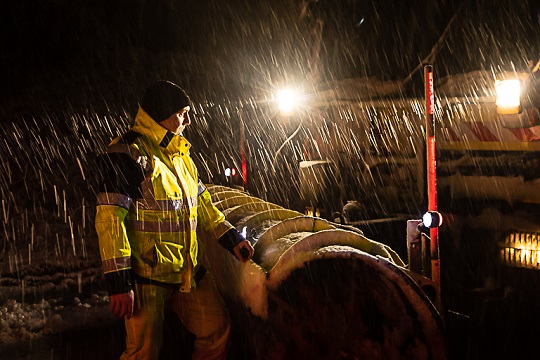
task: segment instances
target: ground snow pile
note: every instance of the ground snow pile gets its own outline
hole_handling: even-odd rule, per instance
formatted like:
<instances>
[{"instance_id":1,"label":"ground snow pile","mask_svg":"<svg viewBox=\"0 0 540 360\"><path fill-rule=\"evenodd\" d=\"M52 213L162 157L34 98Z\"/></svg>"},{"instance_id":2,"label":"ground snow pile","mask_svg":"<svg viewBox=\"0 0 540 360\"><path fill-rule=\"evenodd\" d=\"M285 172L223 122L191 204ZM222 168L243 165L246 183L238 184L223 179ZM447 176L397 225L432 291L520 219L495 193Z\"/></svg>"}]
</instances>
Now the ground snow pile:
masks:
<instances>
[{"instance_id":1,"label":"ground snow pile","mask_svg":"<svg viewBox=\"0 0 540 360\"><path fill-rule=\"evenodd\" d=\"M56 334L66 331L94 325L98 326L107 321L115 321L108 309L109 297L105 295L94 294L89 298L83 301L76 297L68 303L64 303L61 299L42 300L41 302L33 304L23 304L11 299L0 306L0 345L16 343L22 341L35 339L45 335Z\"/></svg>"}]
</instances>

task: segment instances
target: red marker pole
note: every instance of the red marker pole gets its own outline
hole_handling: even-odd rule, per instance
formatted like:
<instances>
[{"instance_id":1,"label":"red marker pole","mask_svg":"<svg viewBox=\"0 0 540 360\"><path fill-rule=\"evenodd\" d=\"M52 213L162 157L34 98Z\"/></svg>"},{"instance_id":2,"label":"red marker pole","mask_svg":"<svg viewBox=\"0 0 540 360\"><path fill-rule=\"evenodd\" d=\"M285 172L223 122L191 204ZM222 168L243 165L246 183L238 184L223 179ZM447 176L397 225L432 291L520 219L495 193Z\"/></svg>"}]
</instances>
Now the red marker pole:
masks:
<instances>
[{"instance_id":1,"label":"red marker pole","mask_svg":"<svg viewBox=\"0 0 540 360\"><path fill-rule=\"evenodd\" d=\"M242 183L244 190L246 189L247 181L247 163L245 147L245 126L243 118L243 112L242 105L241 105L238 112L239 116L240 126L240 147L241 161L241 165Z\"/></svg>"},{"instance_id":2,"label":"red marker pole","mask_svg":"<svg viewBox=\"0 0 540 360\"><path fill-rule=\"evenodd\" d=\"M438 211L437 200L436 158L435 124L434 121L434 97L433 74L433 66L427 64L424 68L425 88L426 110L426 148L427 172L428 211ZM435 283L440 284L439 250L438 243L438 227L430 228L430 243L431 265L431 275L432 279Z\"/></svg>"}]
</instances>

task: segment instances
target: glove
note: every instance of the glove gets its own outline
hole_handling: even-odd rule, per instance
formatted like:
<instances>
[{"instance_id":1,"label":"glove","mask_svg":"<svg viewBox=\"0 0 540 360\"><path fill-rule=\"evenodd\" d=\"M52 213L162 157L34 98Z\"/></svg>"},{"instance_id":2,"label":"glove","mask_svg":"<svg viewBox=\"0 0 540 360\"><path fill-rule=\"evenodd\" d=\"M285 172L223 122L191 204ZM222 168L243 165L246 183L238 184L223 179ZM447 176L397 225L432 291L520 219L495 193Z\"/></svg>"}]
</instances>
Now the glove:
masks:
<instances>
[{"instance_id":1,"label":"glove","mask_svg":"<svg viewBox=\"0 0 540 360\"><path fill-rule=\"evenodd\" d=\"M235 256L238 260L242 262L246 262L250 259L251 259L254 253L254 249L251 244L248 240L244 240L236 246L233 250Z\"/></svg>"},{"instance_id":2,"label":"glove","mask_svg":"<svg viewBox=\"0 0 540 360\"><path fill-rule=\"evenodd\" d=\"M223 236L218 239L218 243L236 257L240 261L245 262L251 258L254 252L254 250L250 242L243 237L234 227L229 230Z\"/></svg>"}]
</instances>

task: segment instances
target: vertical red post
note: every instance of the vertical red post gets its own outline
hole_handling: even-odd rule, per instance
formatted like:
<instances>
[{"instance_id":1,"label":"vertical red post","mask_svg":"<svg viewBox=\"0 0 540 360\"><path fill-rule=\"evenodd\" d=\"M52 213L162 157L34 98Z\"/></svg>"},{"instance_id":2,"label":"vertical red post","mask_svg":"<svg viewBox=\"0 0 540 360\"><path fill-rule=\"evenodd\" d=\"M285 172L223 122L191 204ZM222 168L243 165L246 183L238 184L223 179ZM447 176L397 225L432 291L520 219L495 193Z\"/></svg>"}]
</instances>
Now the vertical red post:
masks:
<instances>
[{"instance_id":1,"label":"vertical red post","mask_svg":"<svg viewBox=\"0 0 540 360\"><path fill-rule=\"evenodd\" d=\"M241 161L241 165L242 185L245 190L246 189L247 181L247 163L245 147L245 126L243 118L243 110L241 105L238 111L240 126L240 147Z\"/></svg>"},{"instance_id":2,"label":"vertical red post","mask_svg":"<svg viewBox=\"0 0 540 360\"><path fill-rule=\"evenodd\" d=\"M435 126L434 119L434 96L433 73L433 66L427 64L424 68L425 88L426 112L426 148L427 172L428 211L438 211L437 200L436 156ZM430 244L431 266L431 274L432 280L436 283L440 283L439 253L438 240L438 227L430 228Z\"/></svg>"}]
</instances>

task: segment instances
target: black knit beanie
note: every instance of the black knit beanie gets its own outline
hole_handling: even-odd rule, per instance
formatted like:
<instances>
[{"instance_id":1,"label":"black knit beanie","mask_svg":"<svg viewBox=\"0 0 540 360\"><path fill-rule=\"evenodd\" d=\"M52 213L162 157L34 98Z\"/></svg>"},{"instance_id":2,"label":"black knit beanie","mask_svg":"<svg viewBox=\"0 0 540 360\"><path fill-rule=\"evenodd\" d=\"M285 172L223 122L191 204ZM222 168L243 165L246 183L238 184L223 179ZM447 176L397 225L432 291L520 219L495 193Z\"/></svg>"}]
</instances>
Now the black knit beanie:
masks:
<instances>
[{"instance_id":1,"label":"black knit beanie","mask_svg":"<svg viewBox=\"0 0 540 360\"><path fill-rule=\"evenodd\" d=\"M169 81L160 80L149 86L146 90L144 96L140 105L151 118L158 122L165 120L185 107L190 105L190 99L184 90L177 85Z\"/></svg>"}]
</instances>

